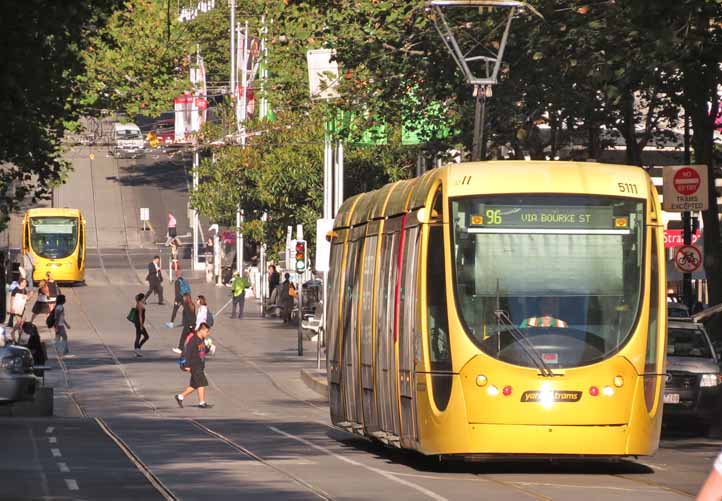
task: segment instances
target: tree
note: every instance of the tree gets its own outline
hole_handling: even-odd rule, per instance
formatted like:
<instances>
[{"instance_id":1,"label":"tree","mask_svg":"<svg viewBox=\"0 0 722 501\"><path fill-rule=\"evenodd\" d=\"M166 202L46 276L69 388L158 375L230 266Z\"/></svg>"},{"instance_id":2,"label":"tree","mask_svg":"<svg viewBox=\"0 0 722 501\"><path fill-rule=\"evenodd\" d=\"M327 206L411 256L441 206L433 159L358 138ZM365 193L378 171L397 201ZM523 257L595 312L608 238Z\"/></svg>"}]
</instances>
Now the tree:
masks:
<instances>
[{"instance_id":1,"label":"tree","mask_svg":"<svg viewBox=\"0 0 722 501\"><path fill-rule=\"evenodd\" d=\"M83 103L85 110L92 114L101 108L124 112L131 117L137 114L153 117L172 108L173 99L186 90L190 90L189 75L190 54L195 52L189 33L176 18L168 19L165 15L166 0L126 0L122 7L113 13L104 27L95 33L83 55L87 72L79 79L84 95Z\"/></svg>"},{"instance_id":2,"label":"tree","mask_svg":"<svg viewBox=\"0 0 722 501\"><path fill-rule=\"evenodd\" d=\"M84 71L80 51L87 45L87 33L104 22L105 14L116 2L109 0L90 2L75 0L56 2L7 0L3 5L4 14L0 18L0 37L3 49L0 55L0 65L3 69L0 79L0 228L5 226L8 215L26 202L34 203L49 196L53 186L61 181L69 166L62 158L61 140L63 136L65 123L73 120L77 117L74 104L78 96L75 78Z\"/></svg>"}]
</instances>

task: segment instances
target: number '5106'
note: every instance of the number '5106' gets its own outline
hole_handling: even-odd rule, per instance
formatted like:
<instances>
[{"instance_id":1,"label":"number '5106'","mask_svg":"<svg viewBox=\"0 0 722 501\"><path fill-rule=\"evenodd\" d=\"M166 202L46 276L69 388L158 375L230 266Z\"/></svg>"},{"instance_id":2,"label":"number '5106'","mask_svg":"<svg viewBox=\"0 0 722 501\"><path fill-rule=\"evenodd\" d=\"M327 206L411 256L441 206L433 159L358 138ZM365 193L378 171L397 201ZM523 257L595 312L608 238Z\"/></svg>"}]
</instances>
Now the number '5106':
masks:
<instances>
[{"instance_id":1,"label":"number '5106'","mask_svg":"<svg viewBox=\"0 0 722 501\"><path fill-rule=\"evenodd\" d=\"M638 188L636 184L628 183L618 182L618 188L621 193L639 194L638 193Z\"/></svg>"}]
</instances>

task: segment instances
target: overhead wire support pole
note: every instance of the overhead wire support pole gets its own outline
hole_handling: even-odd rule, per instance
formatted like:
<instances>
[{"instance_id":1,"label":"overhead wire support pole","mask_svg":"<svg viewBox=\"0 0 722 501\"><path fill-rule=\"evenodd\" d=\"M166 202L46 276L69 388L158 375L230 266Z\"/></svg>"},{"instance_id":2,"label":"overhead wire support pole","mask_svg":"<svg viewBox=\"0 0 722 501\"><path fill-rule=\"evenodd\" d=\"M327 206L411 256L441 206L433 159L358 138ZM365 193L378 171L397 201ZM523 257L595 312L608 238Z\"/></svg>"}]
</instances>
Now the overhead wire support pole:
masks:
<instances>
[{"instance_id":1,"label":"overhead wire support pole","mask_svg":"<svg viewBox=\"0 0 722 501\"><path fill-rule=\"evenodd\" d=\"M457 66L463 74L468 84L474 87L475 106L474 123L474 131L472 141L472 160L476 161L484 159L486 155L484 136L486 99L491 95L492 86L498 83L498 77L513 18L519 9L526 9L543 19L538 11L525 2L512 0L432 0L427 3L427 7L432 14L432 20L436 30ZM477 40L471 48L466 52L457 41L452 27L449 23L444 13L444 8L472 8L479 9L484 7L497 8L509 8L501 38L496 46L492 44L494 51L483 47L483 43ZM483 63L481 69L484 71L480 74L475 73L469 64ZM485 54L477 54L482 48L491 53L496 53L496 57L490 57Z\"/></svg>"}]
</instances>

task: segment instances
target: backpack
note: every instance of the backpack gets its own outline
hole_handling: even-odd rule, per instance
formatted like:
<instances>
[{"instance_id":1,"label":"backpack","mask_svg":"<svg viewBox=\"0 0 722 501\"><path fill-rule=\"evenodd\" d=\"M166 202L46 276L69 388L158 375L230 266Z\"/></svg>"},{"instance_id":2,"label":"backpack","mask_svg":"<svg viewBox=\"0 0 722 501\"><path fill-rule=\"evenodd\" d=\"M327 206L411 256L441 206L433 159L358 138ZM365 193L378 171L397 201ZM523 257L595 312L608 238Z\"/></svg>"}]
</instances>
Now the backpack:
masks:
<instances>
[{"instance_id":1,"label":"backpack","mask_svg":"<svg viewBox=\"0 0 722 501\"><path fill-rule=\"evenodd\" d=\"M189 285L181 276L179 279L178 277L179 285L179 291L181 295L190 294L191 290Z\"/></svg>"},{"instance_id":2,"label":"backpack","mask_svg":"<svg viewBox=\"0 0 722 501\"><path fill-rule=\"evenodd\" d=\"M48 315L46 319L46 325L49 329L55 326L55 309L53 309Z\"/></svg>"},{"instance_id":3,"label":"backpack","mask_svg":"<svg viewBox=\"0 0 722 501\"><path fill-rule=\"evenodd\" d=\"M207 310L206 324L210 327L213 327L214 323L214 318L212 312L209 310Z\"/></svg>"}]
</instances>

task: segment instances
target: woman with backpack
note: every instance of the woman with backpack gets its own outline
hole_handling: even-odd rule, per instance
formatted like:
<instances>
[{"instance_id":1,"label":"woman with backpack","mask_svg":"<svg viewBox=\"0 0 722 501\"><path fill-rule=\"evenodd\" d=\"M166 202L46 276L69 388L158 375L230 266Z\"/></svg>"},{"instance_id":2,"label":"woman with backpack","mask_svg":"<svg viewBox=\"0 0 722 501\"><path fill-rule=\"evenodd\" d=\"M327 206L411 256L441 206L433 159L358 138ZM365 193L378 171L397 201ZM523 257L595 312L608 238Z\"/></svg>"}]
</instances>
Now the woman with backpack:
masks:
<instances>
[{"instance_id":1,"label":"woman with backpack","mask_svg":"<svg viewBox=\"0 0 722 501\"><path fill-rule=\"evenodd\" d=\"M136 303L135 307L136 313L134 317L135 334L134 351L136 357L142 357L141 350L142 346L148 341L149 337L148 333L145 327L146 312L145 301L144 303L145 297L144 293L140 293L135 296Z\"/></svg>"},{"instance_id":2,"label":"woman with backpack","mask_svg":"<svg viewBox=\"0 0 722 501\"><path fill-rule=\"evenodd\" d=\"M172 351L177 354L182 354L186 338L190 332L194 330L196 323L196 309L191 295L189 293L182 296L182 308L183 306L182 318L183 326L177 347L173 347Z\"/></svg>"}]
</instances>

